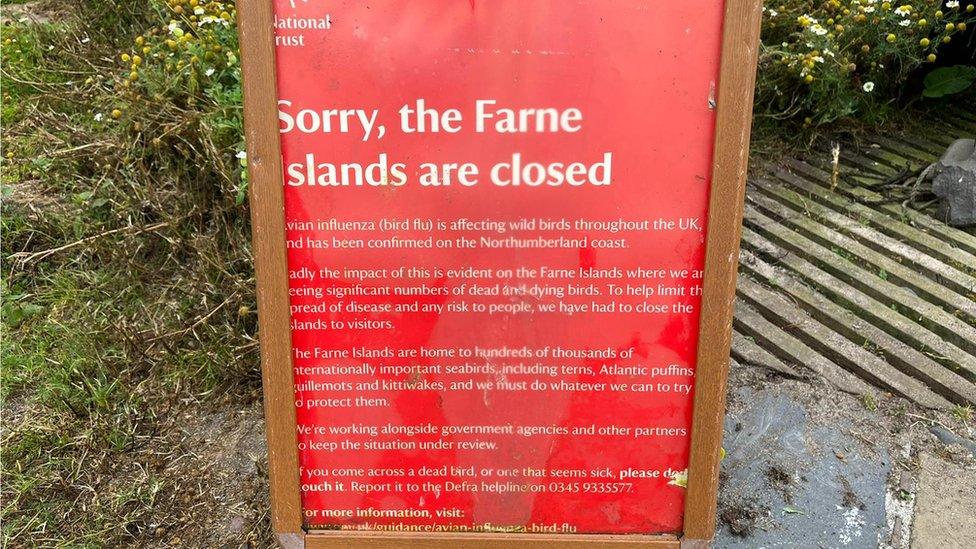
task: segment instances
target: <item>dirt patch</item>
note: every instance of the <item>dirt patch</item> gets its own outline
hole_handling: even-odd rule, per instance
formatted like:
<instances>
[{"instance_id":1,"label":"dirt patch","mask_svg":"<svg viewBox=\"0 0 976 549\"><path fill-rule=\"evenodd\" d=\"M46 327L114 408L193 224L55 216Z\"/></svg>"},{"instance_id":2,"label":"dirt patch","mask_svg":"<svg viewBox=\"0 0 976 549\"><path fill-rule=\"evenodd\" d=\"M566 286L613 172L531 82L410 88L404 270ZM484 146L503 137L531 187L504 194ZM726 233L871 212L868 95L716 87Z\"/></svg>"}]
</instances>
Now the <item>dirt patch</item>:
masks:
<instances>
[{"instance_id":1,"label":"dirt patch","mask_svg":"<svg viewBox=\"0 0 976 549\"><path fill-rule=\"evenodd\" d=\"M766 477L771 487L781 495L786 503L793 504L793 497L791 488L793 479L792 475L779 466L771 466L766 471Z\"/></svg>"},{"instance_id":2,"label":"dirt patch","mask_svg":"<svg viewBox=\"0 0 976 549\"><path fill-rule=\"evenodd\" d=\"M839 475L838 479L841 485L841 503L843 507L864 509L865 505L860 499L854 491L849 480L844 475Z\"/></svg>"},{"instance_id":3,"label":"dirt patch","mask_svg":"<svg viewBox=\"0 0 976 549\"><path fill-rule=\"evenodd\" d=\"M32 180L24 180L5 185L4 206L8 208L12 207L23 212L30 212L36 215L49 215L53 208L59 214L66 210L63 196L52 191L45 190L40 180L34 179Z\"/></svg>"},{"instance_id":4,"label":"dirt patch","mask_svg":"<svg viewBox=\"0 0 976 549\"><path fill-rule=\"evenodd\" d=\"M720 519L728 528L732 535L742 538L749 537L757 527L759 527L770 514L770 508L758 505L755 501L747 501L729 504L721 506Z\"/></svg>"},{"instance_id":5,"label":"dirt patch","mask_svg":"<svg viewBox=\"0 0 976 549\"><path fill-rule=\"evenodd\" d=\"M62 0L40 0L21 4L5 4L0 7L0 23L5 24L16 21L38 24L49 23L64 20L71 11L70 3Z\"/></svg>"},{"instance_id":6,"label":"dirt patch","mask_svg":"<svg viewBox=\"0 0 976 549\"><path fill-rule=\"evenodd\" d=\"M270 547L269 508L266 472L267 462L263 419L260 407L255 404L244 409L227 409L203 412L190 409L180 415L175 447L160 472L161 479L173 482L176 489L154 515L154 520L136 529L136 537L143 539L146 547Z\"/></svg>"}]
</instances>

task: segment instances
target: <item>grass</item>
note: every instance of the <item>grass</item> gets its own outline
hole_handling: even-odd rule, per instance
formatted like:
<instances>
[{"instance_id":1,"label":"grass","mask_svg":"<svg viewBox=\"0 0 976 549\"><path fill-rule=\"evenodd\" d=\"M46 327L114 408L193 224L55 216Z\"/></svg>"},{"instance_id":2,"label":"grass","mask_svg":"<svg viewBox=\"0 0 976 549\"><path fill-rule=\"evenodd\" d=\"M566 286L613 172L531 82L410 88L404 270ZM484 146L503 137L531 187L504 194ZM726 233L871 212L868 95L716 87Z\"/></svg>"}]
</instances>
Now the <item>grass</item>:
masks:
<instances>
[{"instance_id":1,"label":"grass","mask_svg":"<svg viewBox=\"0 0 976 549\"><path fill-rule=\"evenodd\" d=\"M194 148L213 146L183 106L156 101L155 129L166 127L166 137L158 141L104 115L121 102L113 57L151 15L109 0L93 0L49 23L14 23L2 26L2 196L3 271L0 334L0 403L4 410L2 433L2 546L7 547L100 547L172 542L202 543L176 537L188 505L211 498L206 489L193 490L172 470L187 458L177 417L185 410L240 409L255 404L260 386L246 207L225 193L226 171L215 164L196 164L208 156L194 153ZM259 519L242 538L266 536L267 523Z\"/></svg>"}]
</instances>

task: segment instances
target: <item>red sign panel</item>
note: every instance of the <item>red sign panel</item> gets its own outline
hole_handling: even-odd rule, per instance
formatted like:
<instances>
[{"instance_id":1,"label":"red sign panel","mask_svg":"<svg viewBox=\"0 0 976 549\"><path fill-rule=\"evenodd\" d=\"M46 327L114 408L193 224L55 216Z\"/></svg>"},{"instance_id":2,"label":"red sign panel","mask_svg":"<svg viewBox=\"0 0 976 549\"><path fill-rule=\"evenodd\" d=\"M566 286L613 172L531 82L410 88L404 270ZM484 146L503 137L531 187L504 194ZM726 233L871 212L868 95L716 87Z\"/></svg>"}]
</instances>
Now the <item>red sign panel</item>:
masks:
<instances>
[{"instance_id":1,"label":"red sign panel","mask_svg":"<svg viewBox=\"0 0 976 549\"><path fill-rule=\"evenodd\" d=\"M378 0L374 1L276 0L278 103L284 171L292 336L303 513L311 528L426 531L610 533L660 533L681 531L691 415L723 2L713 0L655 1Z\"/></svg>"}]
</instances>

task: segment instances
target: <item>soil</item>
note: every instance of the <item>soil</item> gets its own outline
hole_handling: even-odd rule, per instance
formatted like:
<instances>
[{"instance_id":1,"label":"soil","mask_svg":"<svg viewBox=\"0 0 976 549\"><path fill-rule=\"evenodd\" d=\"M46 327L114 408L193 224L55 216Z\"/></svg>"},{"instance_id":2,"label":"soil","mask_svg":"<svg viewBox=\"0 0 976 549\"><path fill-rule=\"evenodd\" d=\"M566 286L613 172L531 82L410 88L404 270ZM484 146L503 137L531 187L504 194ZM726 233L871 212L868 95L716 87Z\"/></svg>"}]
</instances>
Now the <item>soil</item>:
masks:
<instances>
[{"instance_id":1,"label":"soil","mask_svg":"<svg viewBox=\"0 0 976 549\"><path fill-rule=\"evenodd\" d=\"M792 477L789 473L782 468L777 466L768 467L766 474L770 487L779 492L787 503L793 503L793 496L791 491Z\"/></svg>"},{"instance_id":2,"label":"soil","mask_svg":"<svg viewBox=\"0 0 976 549\"><path fill-rule=\"evenodd\" d=\"M764 506L760 506L754 502L740 502L726 505L721 510L720 518L722 522L726 524L732 534L738 537L745 538L749 537L762 519L770 515L770 509Z\"/></svg>"},{"instance_id":3,"label":"soil","mask_svg":"<svg viewBox=\"0 0 976 549\"><path fill-rule=\"evenodd\" d=\"M273 546L270 528L267 477L267 462L262 409L257 402L242 408L231 406L213 410L199 405L189 406L160 427L166 441L138 451L139 457L111 472L117 484L123 485L139 478L141 468L155 463L158 468L152 477L162 485L151 519L129 524L126 529L136 547L205 547L224 548ZM154 459L146 459L146 454L153 454ZM108 490L122 489L109 485Z\"/></svg>"}]
</instances>

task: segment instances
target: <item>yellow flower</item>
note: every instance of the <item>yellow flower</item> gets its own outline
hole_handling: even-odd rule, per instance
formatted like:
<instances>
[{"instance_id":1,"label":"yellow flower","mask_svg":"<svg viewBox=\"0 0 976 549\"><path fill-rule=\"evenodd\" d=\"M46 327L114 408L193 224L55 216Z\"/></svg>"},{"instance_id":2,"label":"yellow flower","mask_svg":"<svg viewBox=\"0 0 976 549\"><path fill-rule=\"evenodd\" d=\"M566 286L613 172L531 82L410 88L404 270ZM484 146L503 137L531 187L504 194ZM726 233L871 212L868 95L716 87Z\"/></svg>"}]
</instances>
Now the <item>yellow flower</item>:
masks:
<instances>
[{"instance_id":1,"label":"yellow flower","mask_svg":"<svg viewBox=\"0 0 976 549\"><path fill-rule=\"evenodd\" d=\"M956 28L961 32L965 32L967 28L967 26L965 22L961 22L957 24Z\"/></svg>"},{"instance_id":2,"label":"yellow flower","mask_svg":"<svg viewBox=\"0 0 976 549\"><path fill-rule=\"evenodd\" d=\"M951 22L950 22L946 24L945 28L946 32L953 32L955 29L955 25Z\"/></svg>"},{"instance_id":3,"label":"yellow flower","mask_svg":"<svg viewBox=\"0 0 976 549\"><path fill-rule=\"evenodd\" d=\"M814 81L814 77L813 76L808 74L808 75L805 76L804 81L805 83L809 84L813 82Z\"/></svg>"},{"instance_id":4,"label":"yellow flower","mask_svg":"<svg viewBox=\"0 0 976 549\"><path fill-rule=\"evenodd\" d=\"M927 59L929 62L934 63L937 59L937 58L936 54L932 53L930 53L927 57Z\"/></svg>"},{"instance_id":5,"label":"yellow flower","mask_svg":"<svg viewBox=\"0 0 976 549\"><path fill-rule=\"evenodd\" d=\"M924 19L921 19L917 22L918 26L923 27L927 25L927 20L923 18Z\"/></svg>"},{"instance_id":6,"label":"yellow flower","mask_svg":"<svg viewBox=\"0 0 976 549\"><path fill-rule=\"evenodd\" d=\"M897 38L895 34L891 33L889 33L886 37L886 41L890 43L894 43L895 42Z\"/></svg>"},{"instance_id":7,"label":"yellow flower","mask_svg":"<svg viewBox=\"0 0 976 549\"><path fill-rule=\"evenodd\" d=\"M123 53L121 56L121 60L124 62L128 63L131 59L130 55L126 53Z\"/></svg>"},{"instance_id":8,"label":"yellow flower","mask_svg":"<svg viewBox=\"0 0 976 549\"><path fill-rule=\"evenodd\" d=\"M928 47L930 44L930 40L927 38L922 38L919 43L923 47Z\"/></svg>"},{"instance_id":9,"label":"yellow flower","mask_svg":"<svg viewBox=\"0 0 976 549\"><path fill-rule=\"evenodd\" d=\"M137 67L141 65L142 61L143 61L141 57L137 55L136 55L132 57L132 62L133 66Z\"/></svg>"},{"instance_id":10,"label":"yellow flower","mask_svg":"<svg viewBox=\"0 0 976 549\"><path fill-rule=\"evenodd\" d=\"M119 109L115 109L110 112L112 119L117 119L121 117L122 113L123 112Z\"/></svg>"}]
</instances>

